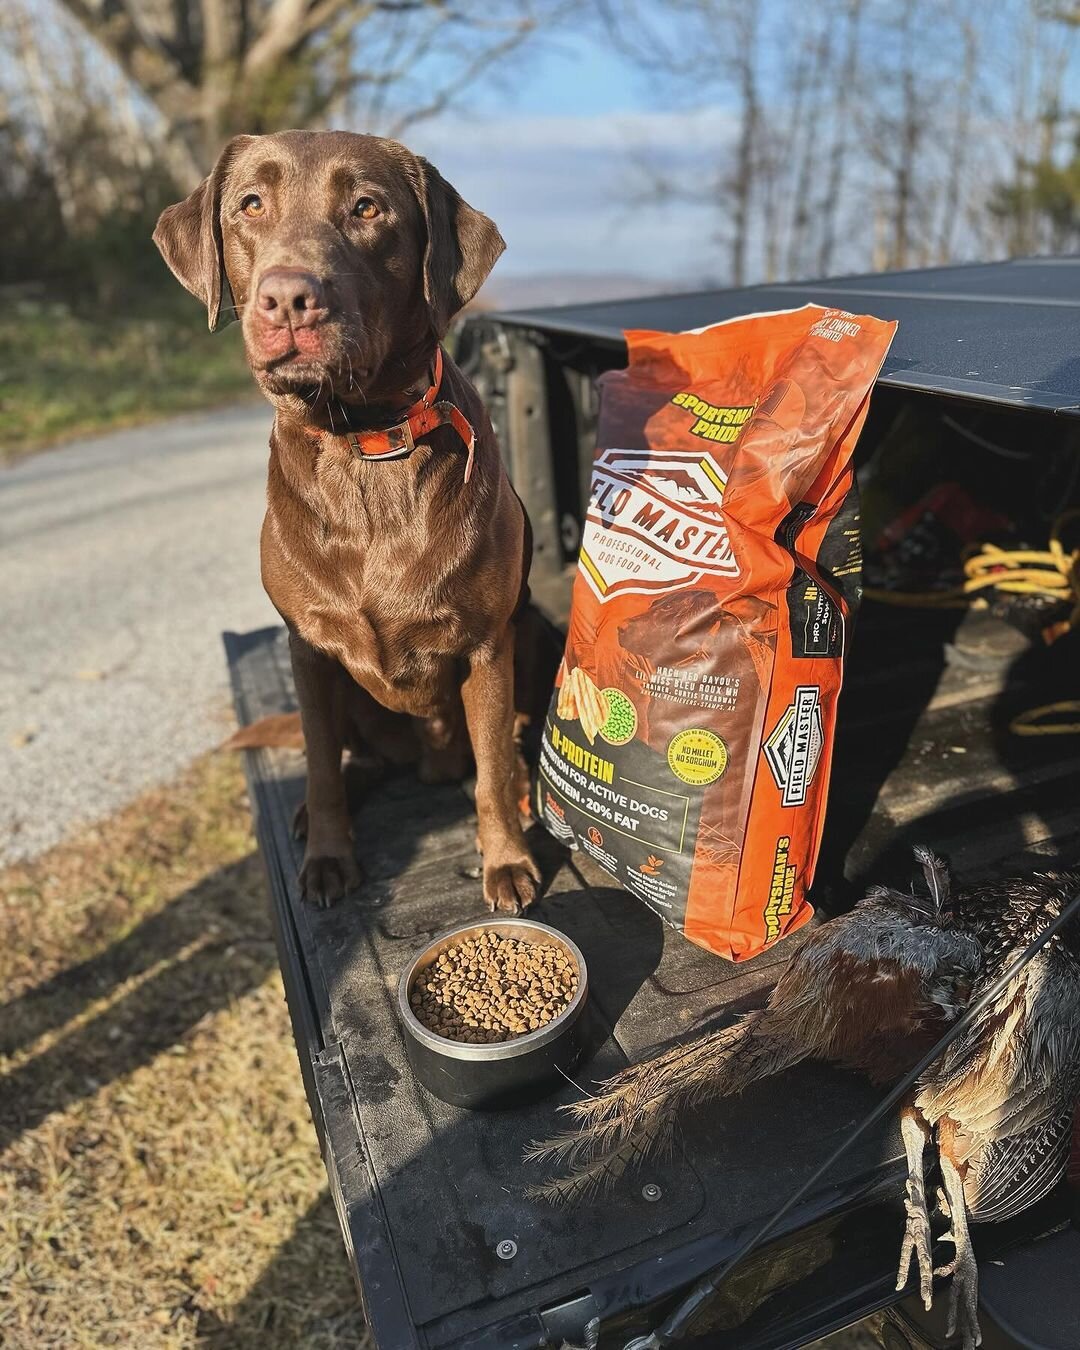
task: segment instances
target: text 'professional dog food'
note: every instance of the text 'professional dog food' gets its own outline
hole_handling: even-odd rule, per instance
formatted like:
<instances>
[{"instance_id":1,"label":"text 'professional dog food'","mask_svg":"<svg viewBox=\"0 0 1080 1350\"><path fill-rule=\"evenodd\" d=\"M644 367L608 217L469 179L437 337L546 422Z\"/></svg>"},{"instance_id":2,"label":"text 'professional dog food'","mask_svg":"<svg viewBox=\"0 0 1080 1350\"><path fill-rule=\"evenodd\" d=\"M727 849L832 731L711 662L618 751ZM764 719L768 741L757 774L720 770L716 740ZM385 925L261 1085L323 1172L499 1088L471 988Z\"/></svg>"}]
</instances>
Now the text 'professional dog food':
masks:
<instances>
[{"instance_id":1,"label":"text 'professional dog food'","mask_svg":"<svg viewBox=\"0 0 1080 1350\"><path fill-rule=\"evenodd\" d=\"M822 831L835 717L851 608L859 593L860 551L851 459L872 387L897 325L816 305L753 316L689 333L628 332L629 368L602 376L599 442L583 534L567 645L545 729L538 785L541 816L554 835L580 848L691 940L727 958L746 959L808 920L812 911L806 900Z\"/></svg>"}]
</instances>

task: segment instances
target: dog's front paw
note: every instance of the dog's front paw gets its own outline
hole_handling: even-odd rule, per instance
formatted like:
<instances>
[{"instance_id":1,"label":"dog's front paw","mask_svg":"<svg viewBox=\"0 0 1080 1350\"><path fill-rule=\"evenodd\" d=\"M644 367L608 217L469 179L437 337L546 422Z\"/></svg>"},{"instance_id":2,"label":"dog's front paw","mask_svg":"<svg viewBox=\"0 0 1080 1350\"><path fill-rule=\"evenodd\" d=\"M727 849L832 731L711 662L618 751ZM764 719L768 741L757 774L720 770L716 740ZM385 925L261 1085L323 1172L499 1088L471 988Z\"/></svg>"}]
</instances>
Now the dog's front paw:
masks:
<instances>
[{"instance_id":1,"label":"dog's front paw","mask_svg":"<svg viewBox=\"0 0 1080 1350\"><path fill-rule=\"evenodd\" d=\"M302 899L320 908L328 908L344 897L346 893L359 887L363 878L363 872L349 848L346 852L320 856L306 855L299 874L299 882Z\"/></svg>"},{"instance_id":2,"label":"dog's front paw","mask_svg":"<svg viewBox=\"0 0 1080 1350\"><path fill-rule=\"evenodd\" d=\"M528 908L536 898L540 876L538 867L529 855L525 854L520 860L498 864L485 864L483 874L484 898L491 912L517 914Z\"/></svg>"}]
</instances>

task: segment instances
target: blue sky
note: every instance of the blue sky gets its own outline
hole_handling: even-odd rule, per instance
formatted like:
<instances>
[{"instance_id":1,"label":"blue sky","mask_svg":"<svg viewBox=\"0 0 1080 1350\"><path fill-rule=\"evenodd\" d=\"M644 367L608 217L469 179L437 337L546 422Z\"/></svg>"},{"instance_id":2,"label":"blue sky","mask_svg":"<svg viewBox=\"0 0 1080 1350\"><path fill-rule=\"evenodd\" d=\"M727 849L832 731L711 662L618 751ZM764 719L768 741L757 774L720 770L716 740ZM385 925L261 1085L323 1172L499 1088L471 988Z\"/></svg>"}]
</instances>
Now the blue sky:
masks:
<instances>
[{"instance_id":1,"label":"blue sky","mask_svg":"<svg viewBox=\"0 0 1080 1350\"><path fill-rule=\"evenodd\" d=\"M494 217L509 245L497 273L505 278L554 273L617 273L693 285L721 271L715 206L679 201L677 209L656 194L639 162L645 158L675 169L730 132L730 119L722 108L671 108L667 93L595 34L562 33L542 39L515 61L507 77L482 83L447 114L411 128L405 138L413 148L429 156L467 199Z\"/></svg>"},{"instance_id":2,"label":"blue sky","mask_svg":"<svg viewBox=\"0 0 1080 1350\"><path fill-rule=\"evenodd\" d=\"M576 30L541 37L522 61L516 63L512 79L499 83L483 82L469 101L476 110L498 113L505 111L507 94L515 113L543 115L555 107L577 115L608 115L623 112L648 110L653 104L648 93L651 84L598 32Z\"/></svg>"},{"instance_id":3,"label":"blue sky","mask_svg":"<svg viewBox=\"0 0 1080 1350\"><path fill-rule=\"evenodd\" d=\"M675 12L664 0L639 0L625 11L613 0L614 13L635 15L630 34L648 51L667 45L684 69L644 71L613 47L596 18L577 17L564 29L542 34L505 69L495 71L462 96L453 111L409 129L404 139L431 158L467 199L493 216L509 244L495 281L555 274L613 274L685 289L724 281L730 274L729 219L718 193L737 133L732 72L710 64L721 37L707 35L698 51L685 7ZM1039 152L1042 130L1037 114L1060 59L1064 108L1080 105L1080 29L1033 20L1030 0L1003 0L978 18L979 68L963 154L957 162L949 136L960 135L956 69L967 10L948 6L949 19L926 26L937 0L924 0L914 40L897 26L902 11L883 3L865 6L856 97L842 124L848 148L831 265L838 272L865 270L889 235L895 180L892 148L879 129L899 125L902 87L895 77L897 45L914 41L922 105L929 113L919 146L916 214L910 238L912 262L997 256L1005 246L985 203L993 183L1013 172L1014 161ZM779 153L800 124L792 84L798 54L809 61L831 12L766 1L758 41L759 96L771 120L769 150ZM765 274L765 241L778 252L773 260L780 273L814 268L813 233L800 225L800 212L819 210L826 181L788 180L779 174L771 201L763 183L754 200L746 259L749 276ZM949 231L944 228L942 188L958 161L962 196ZM834 122L808 124L832 138Z\"/></svg>"}]
</instances>

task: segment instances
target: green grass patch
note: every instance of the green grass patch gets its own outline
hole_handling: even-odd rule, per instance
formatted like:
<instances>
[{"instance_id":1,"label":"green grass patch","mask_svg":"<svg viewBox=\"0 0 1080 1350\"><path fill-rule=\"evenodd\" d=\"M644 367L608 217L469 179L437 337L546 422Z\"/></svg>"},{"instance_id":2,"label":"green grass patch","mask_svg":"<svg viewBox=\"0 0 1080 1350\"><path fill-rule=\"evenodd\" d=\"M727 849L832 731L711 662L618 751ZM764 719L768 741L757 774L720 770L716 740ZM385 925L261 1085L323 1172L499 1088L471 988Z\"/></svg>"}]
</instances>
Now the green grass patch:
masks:
<instances>
[{"instance_id":1,"label":"green grass patch","mask_svg":"<svg viewBox=\"0 0 1080 1350\"><path fill-rule=\"evenodd\" d=\"M202 313L180 296L179 301L145 302L139 310L106 319L80 314L57 302L24 300L13 305L0 319L0 463L9 463L33 450L81 435L137 424L176 413L194 411L255 394L243 355L239 324L210 335Z\"/></svg>"}]
</instances>

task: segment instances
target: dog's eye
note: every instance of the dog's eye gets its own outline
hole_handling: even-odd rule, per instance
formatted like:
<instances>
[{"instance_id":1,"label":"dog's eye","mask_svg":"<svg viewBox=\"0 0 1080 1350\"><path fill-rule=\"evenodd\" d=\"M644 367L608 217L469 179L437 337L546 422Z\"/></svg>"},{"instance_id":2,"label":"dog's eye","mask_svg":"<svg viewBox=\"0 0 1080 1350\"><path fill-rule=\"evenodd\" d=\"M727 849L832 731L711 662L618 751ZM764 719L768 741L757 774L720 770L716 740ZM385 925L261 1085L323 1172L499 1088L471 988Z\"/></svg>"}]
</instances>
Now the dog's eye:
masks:
<instances>
[{"instance_id":1,"label":"dog's eye","mask_svg":"<svg viewBox=\"0 0 1080 1350\"><path fill-rule=\"evenodd\" d=\"M353 210L353 214L365 220L374 220L380 213L378 206L371 198L365 197L361 197L355 204Z\"/></svg>"},{"instance_id":2,"label":"dog's eye","mask_svg":"<svg viewBox=\"0 0 1080 1350\"><path fill-rule=\"evenodd\" d=\"M263 215L265 211L265 207L261 198L256 194L248 194L242 200L240 206L241 212L246 216L250 218L257 218Z\"/></svg>"}]
</instances>

